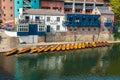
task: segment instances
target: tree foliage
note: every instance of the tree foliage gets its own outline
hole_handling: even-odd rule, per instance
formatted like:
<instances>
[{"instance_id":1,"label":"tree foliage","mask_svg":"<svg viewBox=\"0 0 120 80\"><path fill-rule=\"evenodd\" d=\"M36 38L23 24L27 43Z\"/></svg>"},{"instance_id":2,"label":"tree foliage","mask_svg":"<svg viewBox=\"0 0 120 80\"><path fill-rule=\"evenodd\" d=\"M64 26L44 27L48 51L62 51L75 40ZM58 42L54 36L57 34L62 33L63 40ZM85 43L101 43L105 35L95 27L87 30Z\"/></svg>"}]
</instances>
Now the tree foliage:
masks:
<instances>
[{"instance_id":1,"label":"tree foliage","mask_svg":"<svg viewBox=\"0 0 120 80\"><path fill-rule=\"evenodd\" d=\"M110 6L111 6L114 13L115 13L115 17L116 21L120 22L120 0L110 0Z\"/></svg>"}]
</instances>

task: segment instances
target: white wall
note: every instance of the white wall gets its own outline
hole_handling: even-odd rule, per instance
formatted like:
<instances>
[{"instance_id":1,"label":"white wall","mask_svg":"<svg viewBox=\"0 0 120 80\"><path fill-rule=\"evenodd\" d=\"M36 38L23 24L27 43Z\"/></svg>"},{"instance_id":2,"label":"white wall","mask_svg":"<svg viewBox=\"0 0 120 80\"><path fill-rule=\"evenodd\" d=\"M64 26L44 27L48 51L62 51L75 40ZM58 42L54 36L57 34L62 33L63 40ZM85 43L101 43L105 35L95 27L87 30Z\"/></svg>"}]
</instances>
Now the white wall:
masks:
<instances>
[{"instance_id":1,"label":"white wall","mask_svg":"<svg viewBox=\"0 0 120 80\"><path fill-rule=\"evenodd\" d=\"M57 16L51 15L53 16L49 15L46 15L45 18L45 26L47 29L47 25L50 25L52 29L51 31L54 32L65 32L66 31L66 27L62 26L62 21L64 21L64 16ZM56 30L56 26L59 25L60 25L60 30L58 31ZM57 17L60 17L60 22L57 22ZM47 18L48 17L50 17L50 21L48 23Z\"/></svg>"},{"instance_id":2,"label":"white wall","mask_svg":"<svg viewBox=\"0 0 120 80\"><path fill-rule=\"evenodd\" d=\"M38 16L39 16L41 21L41 19L44 20L45 20L45 29L44 30L48 29L47 28L47 25L50 25L52 29L51 31L54 32L63 32L67 31L66 27L62 26L62 21L64 21L64 17L66 16L60 15L59 16L53 15L27 15L29 14L23 16L24 20L25 18L25 16L30 16L30 20L35 21L35 17ZM56 26L59 25L60 25L60 30L58 31L56 30ZM47 22L47 17L50 17L50 22ZM57 22L57 17L60 17L60 22Z\"/></svg>"},{"instance_id":3,"label":"white wall","mask_svg":"<svg viewBox=\"0 0 120 80\"><path fill-rule=\"evenodd\" d=\"M24 42L29 43L38 43L38 36L36 35L32 36L34 35L29 35L31 36L20 36L19 39L20 43Z\"/></svg>"}]
</instances>

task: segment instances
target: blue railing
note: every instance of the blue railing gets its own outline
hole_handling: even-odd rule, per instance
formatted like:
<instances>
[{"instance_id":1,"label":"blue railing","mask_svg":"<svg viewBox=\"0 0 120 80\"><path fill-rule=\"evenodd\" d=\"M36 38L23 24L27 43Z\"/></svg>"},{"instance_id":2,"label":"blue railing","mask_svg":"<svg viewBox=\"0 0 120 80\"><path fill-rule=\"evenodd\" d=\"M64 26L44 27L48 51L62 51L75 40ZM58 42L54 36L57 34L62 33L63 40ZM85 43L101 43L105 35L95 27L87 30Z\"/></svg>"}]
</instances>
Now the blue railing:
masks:
<instances>
[{"instance_id":1,"label":"blue railing","mask_svg":"<svg viewBox=\"0 0 120 80\"><path fill-rule=\"evenodd\" d=\"M68 26L77 27L91 27L89 26L94 27L100 27L100 19L99 21L100 15L96 15L86 14L66 14L65 18L66 16L66 21L63 22L63 26L67 26L70 27Z\"/></svg>"},{"instance_id":2,"label":"blue railing","mask_svg":"<svg viewBox=\"0 0 120 80\"><path fill-rule=\"evenodd\" d=\"M107 27L108 27L112 26L112 22L104 22L104 26Z\"/></svg>"},{"instance_id":3,"label":"blue railing","mask_svg":"<svg viewBox=\"0 0 120 80\"><path fill-rule=\"evenodd\" d=\"M114 23L113 32L116 33L118 32L118 24L116 23Z\"/></svg>"}]
</instances>

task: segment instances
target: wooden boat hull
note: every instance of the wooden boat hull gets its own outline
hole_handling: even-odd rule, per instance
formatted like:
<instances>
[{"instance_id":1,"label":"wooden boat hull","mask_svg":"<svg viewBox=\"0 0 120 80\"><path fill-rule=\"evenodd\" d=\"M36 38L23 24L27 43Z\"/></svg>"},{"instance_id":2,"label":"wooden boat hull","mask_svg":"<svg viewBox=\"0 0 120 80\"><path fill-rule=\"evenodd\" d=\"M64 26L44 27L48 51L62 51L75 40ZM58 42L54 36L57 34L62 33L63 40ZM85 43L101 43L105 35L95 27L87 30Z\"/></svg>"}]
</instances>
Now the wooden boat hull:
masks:
<instances>
[{"instance_id":1,"label":"wooden boat hull","mask_svg":"<svg viewBox=\"0 0 120 80\"><path fill-rule=\"evenodd\" d=\"M74 45L72 44L70 44L70 50L74 49Z\"/></svg>"},{"instance_id":2,"label":"wooden boat hull","mask_svg":"<svg viewBox=\"0 0 120 80\"><path fill-rule=\"evenodd\" d=\"M70 50L70 44L66 44L65 48L66 46L66 50Z\"/></svg>"},{"instance_id":3,"label":"wooden boat hull","mask_svg":"<svg viewBox=\"0 0 120 80\"><path fill-rule=\"evenodd\" d=\"M32 53L38 52L39 48L40 47L37 47L33 49L29 52Z\"/></svg>"},{"instance_id":4,"label":"wooden boat hull","mask_svg":"<svg viewBox=\"0 0 120 80\"><path fill-rule=\"evenodd\" d=\"M78 43L78 49L81 49L81 45L82 44Z\"/></svg>"},{"instance_id":5,"label":"wooden boat hull","mask_svg":"<svg viewBox=\"0 0 120 80\"><path fill-rule=\"evenodd\" d=\"M8 56L15 54L19 51L18 50L16 47L15 49L13 49L9 51L6 52L5 55Z\"/></svg>"},{"instance_id":6,"label":"wooden boat hull","mask_svg":"<svg viewBox=\"0 0 120 80\"><path fill-rule=\"evenodd\" d=\"M61 45L59 45L56 49L56 51L60 51L61 47Z\"/></svg>"},{"instance_id":7,"label":"wooden boat hull","mask_svg":"<svg viewBox=\"0 0 120 80\"><path fill-rule=\"evenodd\" d=\"M21 54L29 52L31 49L32 48L25 48L21 50L19 50L17 54Z\"/></svg>"},{"instance_id":8,"label":"wooden boat hull","mask_svg":"<svg viewBox=\"0 0 120 80\"><path fill-rule=\"evenodd\" d=\"M49 49L51 50L49 51L54 51L58 46L59 45L55 45Z\"/></svg>"},{"instance_id":9,"label":"wooden boat hull","mask_svg":"<svg viewBox=\"0 0 120 80\"><path fill-rule=\"evenodd\" d=\"M64 51L66 49L66 45L63 44L61 49Z\"/></svg>"},{"instance_id":10,"label":"wooden boat hull","mask_svg":"<svg viewBox=\"0 0 120 80\"><path fill-rule=\"evenodd\" d=\"M77 49L78 47L76 42L73 47L75 48L73 49Z\"/></svg>"},{"instance_id":11,"label":"wooden boat hull","mask_svg":"<svg viewBox=\"0 0 120 80\"><path fill-rule=\"evenodd\" d=\"M39 53L43 51L44 51L44 49L48 46L44 46L42 47L38 50L38 54Z\"/></svg>"},{"instance_id":12,"label":"wooden boat hull","mask_svg":"<svg viewBox=\"0 0 120 80\"><path fill-rule=\"evenodd\" d=\"M44 50L45 52L49 51L52 46L47 46Z\"/></svg>"}]
</instances>

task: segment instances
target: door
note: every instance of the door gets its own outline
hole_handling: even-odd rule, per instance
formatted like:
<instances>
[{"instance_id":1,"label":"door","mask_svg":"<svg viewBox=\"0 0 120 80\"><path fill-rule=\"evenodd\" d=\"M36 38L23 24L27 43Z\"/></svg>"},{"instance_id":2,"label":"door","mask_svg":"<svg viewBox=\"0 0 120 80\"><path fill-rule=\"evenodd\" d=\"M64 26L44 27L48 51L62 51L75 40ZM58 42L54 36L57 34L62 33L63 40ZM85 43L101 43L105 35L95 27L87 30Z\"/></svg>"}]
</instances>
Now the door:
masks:
<instances>
[{"instance_id":1,"label":"door","mask_svg":"<svg viewBox=\"0 0 120 80\"><path fill-rule=\"evenodd\" d=\"M38 28L37 24L29 24L29 41L28 39L29 43L37 43L38 41Z\"/></svg>"},{"instance_id":2,"label":"door","mask_svg":"<svg viewBox=\"0 0 120 80\"><path fill-rule=\"evenodd\" d=\"M37 35L38 31L37 28L37 24L29 24L29 35Z\"/></svg>"},{"instance_id":3,"label":"door","mask_svg":"<svg viewBox=\"0 0 120 80\"><path fill-rule=\"evenodd\" d=\"M50 32L50 25L47 25L47 32Z\"/></svg>"}]
</instances>

